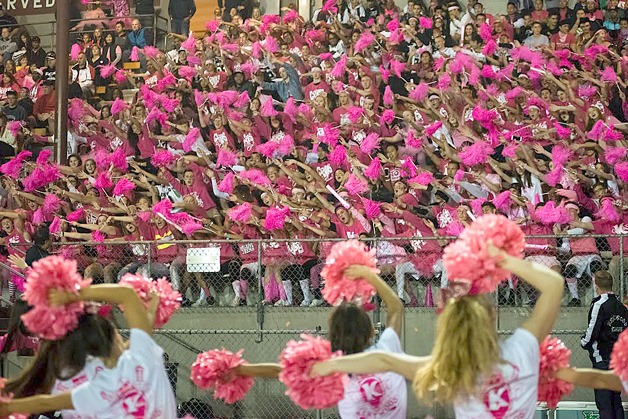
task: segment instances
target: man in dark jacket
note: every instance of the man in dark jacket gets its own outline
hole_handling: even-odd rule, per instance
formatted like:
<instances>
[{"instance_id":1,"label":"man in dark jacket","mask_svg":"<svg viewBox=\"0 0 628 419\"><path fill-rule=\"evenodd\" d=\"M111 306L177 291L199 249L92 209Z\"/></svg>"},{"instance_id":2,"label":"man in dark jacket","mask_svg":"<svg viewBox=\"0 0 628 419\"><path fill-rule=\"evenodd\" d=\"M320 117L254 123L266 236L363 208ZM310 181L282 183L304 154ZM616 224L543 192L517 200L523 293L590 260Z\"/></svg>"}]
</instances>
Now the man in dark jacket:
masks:
<instances>
[{"instance_id":1,"label":"man in dark jacket","mask_svg":"<svg viewBox=\"0 0 628 419\"><path fill-rule=\"evenodd\" d=\"M196 11L195 0L170 0L168 11L171 21L171 31L174 33L184 35L188 35L190 28L190 21Z\"/></svg>"},{"instance_id":2,"label":"man in dark jacket","mask_svg":"<svg viewBox=\"0 0 628 419\"><path fill-rule=\"evenodd\" d=\"M153 26L155 10L154 5L154 0L135 0L135 6L136 4L135 13L144 28L152 28Z\"/></svg>"},{"instance_id":3,"label":"man in dark jacket","mask_svg":"<svg viewBox=\"0 0 628 419\"><path fill-rule=\"evenodd\" d=\"M582 347L588 351L594 368L608 371L611 352L614 344L617 340L619 335L628 325L628 310L612 291L613 287L613 278L608 271L600 270L594 274L595 287L598 295L592 302L588 317L589 321L587 330L581 340ZM621 398L621 393L608 390L595 390L595 400L601 419L623 419L624 415Z\"/></svg>"}]
</instances>

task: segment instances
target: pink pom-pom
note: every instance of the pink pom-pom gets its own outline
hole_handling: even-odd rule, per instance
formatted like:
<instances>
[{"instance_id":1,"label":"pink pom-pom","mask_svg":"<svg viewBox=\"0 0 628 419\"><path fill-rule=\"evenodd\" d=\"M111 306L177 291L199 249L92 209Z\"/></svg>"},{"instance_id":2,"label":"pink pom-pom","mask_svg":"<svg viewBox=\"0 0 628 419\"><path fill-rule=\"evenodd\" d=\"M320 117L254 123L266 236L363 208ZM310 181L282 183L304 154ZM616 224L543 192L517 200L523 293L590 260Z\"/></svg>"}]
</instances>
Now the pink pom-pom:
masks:
<instances>
[{"instance_id":1,"label":"pink pom-pom","mask_svg":"<svg viewBox=\"0 0 628 419\"><path fill-rule=\"evenodd\" d=\"M497 50L497 43L492 39L490 39L483 48L481 53L487 56L492 56Z\"/></svg>"},{"instance_id":2,"label":"pink pom-pom","mask_svg":"<svg viewBox=\"0 0 628 419\"><path fill-rule=\"evenodd\" d=\"M60 232L61 228L61 220L59 217L55 216L50 224L49 228L49 232L52 234L56 234Z\"/></svg>"},{"instance_id":3,"label":"pink pom-pom","mask_svg":"<svg viewBox=\"0 0 628 419\"><path fill-rule=\"evenodd\" d=\"M409 130L405 142L406 147L418 149L422 147L422 143L423 144L421 139L415 137L415 133L413 130Z\"/></svg>"},{"instance_id":4,"label":"pink pom-pom","mask_svg":"<svg viewBox=\"0 0 628 419\"><path fill-rule=\"evenodd\" d=\"M212 21L207 21L205 25L205 26L209 33L210 32L216 32L220 26L221 25L221 21L219 20L214 20Z\"/></svg>"},{"instance_id":5,"label":"pink pom-pom","mask_svg":"<svg viewBox=\"0 0 628 419\"><path fill-rule=\"evenodd\" d=\"M242 108L246 106L250 101L250 98L247 91L243 91L234 102L233 105L236 108Z\"/></svg>"},{"instance_id":6,"label":"pink pom-pom","mask_svg":"<svg viewBox=\"0 0 628 419\"><path fill-rule=\"evenodd\" d=\"M103 189L101 190L112 188L113 184L108 172L102 172L98 174L94 183L94 187L98 189Z\"/></svg>"},{"instance_id":7,"label":"pink pom-pom","mask_svg":"<svg viewBox=\"0 0 628 419\"><path fill-rule=\"evenodd\" d=\"M388 82L390 75L391 72L381 66L380 65L379 69L382 79L385 83L389 83Z\"/></svg>"},{"instance_id":8,"label":"pink pom-pom","mask_svg":"<svg viewBox=\"0 0 628 419\"><path fill-rule=\"evenodd\" d=\"M491 27L488 23L484 23L480 28L479 34L483 41L486 43L492 40L492 31Z\"/></svg>"},{"instance_id":9,"label":"pink pom-pom","mask_svg":"<svg viewBox=\"0 0 628 419\"><path fill-rule=\"evenodd\" d=\"M366 198L362 198L362 202L364 206L365 214L368 219L374 219L378 217L381 213L380 209L382 205L382 203L371 200Z\"/></svg>"},{"instance_id":10,"label":"pink pom-pom","mask_svg":"<svg viewBox=\"0 0 628 419\"><path fill-rule=\"evenodd\" d=\"M459 239L445 248L443 262L451 280L466 282L470 284L470 295L493 292L501 281L509 277L510 272L499 267L499 260L489 256L487 246L489 242L512 256L521 258L525 245L525 236L520 227L502 215L483 215L461 233Z\"/></svg>"},{"instance_id":11,"label":"pink pom-pom","mask_svg":"<svg viewBox=\"0 0 628 419\"><path fill-rule=\"evenodd\" d=\"M152 209L155 214L160 214L164 216L164 217L168 217L170 214L172 210L173 206L171 201L167 199L162 199L162 200L157 203L158 204L153 205Z\"/></svg>"},{"instance_id":12,"label":"pink pom-pom","mask_svg":"<svg viewBox=\"0 0 628 419\"><path fill-rule=\"evenodd\" d=\"M72 44L70 54L71 60L75 61L79 59L78 58L82 51L82 49L79 44L74 43L76 44Z\"/></svg>"},{"instance_id":13,"label":"pink pom-pom","mask_svg":"<svg viewBox=\"0 0 628 419\"><path fill-rule=\"evenodd\" d=\"M118 147L110 156L110 161L114 168L118 169L123 172L126 172L128 169L128 163L126 158L126 154L124 148Z\"/></svg>"},{"instance_id":14,"label":"pink pom-pom","mask_svg":"<svg viewBox=\"0 0 628 419\"><path fill-rule=\"evenodd\" d=\"M597 88L594 86L587 86L586 85L578 87L578 96L582 98L591 98L597 94Z\"/></svg>"},{"instance_id":15,"label":"pink pom-pom","mask_svg":"<svg viewBox=\"0 0 628 419\"><path fill-rule=\"evenodd\" d=\"M414 100L419 102L424 100L427 96L429 91L429 87L426 83L422 82L421 82L410 92L409 97Z\"/></svg>"},{"instance_id":16,"label":"pink pom-pom","mask_svg":"<svg viewBox=\"0 0 628 419\"><path fill-rule=\"evenodd\" d=\"M359 195L369 190L367 183L360 180L354 174L350 174L347 180L344 185L345 189L352 195Z\"/></svg>"},{"instance_id":17,"label":"pink pom-pom","mask_svg":"<svg viewBox=\"0 0 628 419\"><path fill-rule=\"evenodd\" d=\"M69 222L78 222L83 216L84 215L84 211L83 207L79 207L74 211L70 213L66 216L66 220Z\"/></svg>"},{"instance_id":18,"label":"pink pom-pom","mask_svg":"<svg viewBox=\"0 0 628 419\"><path fill-rule=\"evenodd\" d=\"M628 381L628 329L625 329L619 336L613 347L610 359L610 367L613 371L623 382Z\"/></svg>"},{"instance_id":19,"label":"pink pom-pom","mask_svg":"<svg viewBox=\"0 0 628 419\"><path fill-rule=\"evenodd\" d=\"M274 158L275 153L277 150L279 146L279 144L273 141L270 141L260 144L255 147L255 151L260 153L261 154L265 157L270 159Z\"/></svg>"},{"instance_id":20,"label":"pink pom-pom","mask_svg":"<svg viewBox=\"0 0 628 419\"><path fill-rule=\"evenodd\" d=\"M383 101L384 105L388 106L392 106L394 103L394 96L392 91L389 85L386 85L384 92L383 99Z\"/></svg>"},{"instance_id":21,"label":"pink pom-pom","mask_svg":"<svg viewBox=\"0 0 628 419\"><path fill-rule=\"evenodd\" d=\"M442 121L436 121L429 125L425 128L425 133L427 137L432 136L443 126Z\"/></svg>"},{"instance_id":22,"label":"pink pom-pom","mask_svg":"<svg viewBox=\"0 0 628 419\"><path fill-rule=\"evenodd\" d=\"M405 158L402 163L401 166L401 172L403 177L415 177L418 173L417 167L414 163L411 158Z\"/></svg>"},{"instance_id":23,"label":"pink pom-pom","mask_svg":"<svg viewBox=\"0 0 628 419\"><path fill-rule=\"evenodd\" d=\"M38 208L33 212L32 219L32 223L36 225L43 223L45 221L45 217L42 208Z\"/></svg>"},{"instance_id":24,"label":"pink pom-pom","mask_svg":"<svg viewBox=\"0 0 628 419\"><path fill-rule=\"evenodd\" d=\"M270 53L273 54L279 51L279 46L276 39L271 36L269 36L265 38L264 43L264 49Z\"/></svg>"},{"instance_id":25,"label":"pink pom-pom","mask_svg":"<svg viewBox=\"0 0 628 419\"><path fill-rule=\"evenodd\" d=\"M322 291L322 295L328 303L335 306L345 301L352 302L361 305L370 301L371 297L375 295L375 290L369 282L360 278L349 278L345 277L344 272L350 265L362 265L370 268L375 272L379 272L376 268L375 254L375 250L368 250L365 244L354 240L336 243L331 249L320 276L325 279L325 285Z\"/></svg>"},{"instance_id":26,"label":"pink pom-pom","mask_svg":"<svg viewBox=\"0 0 628 419\"><path fill-rule=\"evenodd\" d=\"M182 147L185 152L189 152L191 151L193 146L197 143L198 140L200 136L201 138L200 130L195 127L190 129L188 133L186 135L182 144Z\"/></svg>"},{"instance_id":27,"label":"pink pom-pom","mask_svg":"<svg viewBox=\"0 0 628 419\"><path fill-rule=\"evenodd\" d=\"M133 191L135 188L135 183L125 178L120 178L122 179L119 179L115 186L113 190L113 195L116 196L120 196L124 195L128 192Z\"/></svg>"},{"instance_id":28,"label":"pink pom-pom","mask_svg":"<svg viewBox=\"0 0 628 419\"><path fill-rule=\"evenodd\" d=\"M42 210L45 215L50 215L55 213L61 208L62 202L60 198L53 194L46 194L43 203Z\"/></svg>"},{"instance_id":29,"label":"pink pom-pom","mask_svg":"<svg viewBox=\"0 0 628 419\"><path fill-rule=\"evenodd\" d=\"M569 359L571 352L561 340L547 336L541 344L539 348L540 352L538 399L541 402L546 402L549 409L555 409L558 403L564 396L569 394L573 391L574 385L555 377L556 372L561 369L569 367Z\"/></svg>"},{"instance_id":30,"label":"pink pom-pom","mask_svg":"<svg viewBox=\"0 0 628 419\"><path fill-rule=\"evenodd\" d=\"M245 202L245 203L236 206L229 210L228 213L229 218L236 222L246 223L250 220L253 214L252 207L250 204Z\"/></svg>"},{"instance_id":31,"label":"pink pom-pom","mask_svg":"<svg viewBox=\"0 0 628 419\"><path fill-rule=\"evenodd\" d=\"M379 176L382 170L382 166L379 157L375 157L364 171L364 175L368 178L372 180L376 180Z\"/></svg>"},{"instance_id":32,"label":"pink pom-pom","mask_svg":"<svg viewBox=\"0 0 628 419\"><path fill-rule=\"evenodd\" d=\"M50 159L52 155L52 151L48 149L43 149L39 154L36 160L36 164L39 166L40 165L45 165Z\"/></svg>"},{"instance_id":33,"label":"pink pom-pom","mask_svg":"<svg viewBox=\"0 0 628 419\"><path fill-rule=\"evenodd\" d=\"M194 96L195 102L198 107L202 106L206 101L207 99L207 97L204 92L201 92L197 90L194 90Z\"/></svg>"},{"instance_id":34,"label":"pink pom-pom","mask_svg":"<svg viewBox=\"0 0 628 419\"><path fill-rule=\"evenodd\" d=\"M595 214L596 217L603 220L610 221L615 223L621 220L621 218L617 211L612 198L606 198L602 198L600 210Z\"/></svg>"},{"instance_id":35,"label":"pink pom-pom","mask_svg":"<svg viewBox=\"0 0 628 419\"><path fill-rule=\"evenodd\" d=\"M455 172L453 179L458 182L463 180L466 174L463 170L460 169Z\"/></svg>"},{"instance_id":36,"label":"pink pom-pom","mask_svg":"<svg viewBox=\"0 0 628 419\"><path fill-rule=\"evenodd\" d=\"M92 241L99 243L103 243L106 239L105 234L98 230L93 232L92 231L91 237Z\"/></svg>"},{"instance_id":37,"label":"pink pom-pom","mask_svg":"<svg viewBox=\"0 0 628 419\"><path fill-rule=\"evenodd\" d=\"M371 154L372 151L379 148L379 136L375 133L371 133L367 135L367 136L362 142L360 145L360 149L363 153L367 154Z\"/></svg>"},{"instance_id":38,"label":"pink pom-pom","mask_svg":"<svg viewBox=\"0 0 628 419\"><path fill-rule=\"evenodd\" d=\"M301 341L290 340L280 355L281 371L278 378L287 388L286 393L294 403L304 409L324 409L336 405L344 396L344 384L346 375L337 373L324 377L310 377L310 370L315 363L328 360L334 356L339 356L341 353L332 353L330 342L320 337L302 334Z\"/></svg>"},{"instance_id":39,"label":"pink pom-pom","mask_svg":"<svg viewBox=\"0 0 628 419\"><path fill-rule=\"evenodd\" d=\"M267 176L263 172L258 169L251 169L240 172L239 177L261 186L269 186L271 183Z\"/></svg>"},{"instance_id":40,"label":"pink pom-pom","mask_svg":"<svg viewBox=\"0 0 628 419\"><path fill-rule=\"evenodd\" d=\"M345 73L346 69L347 61L347 56L345 53L340 59L334 66L330 72L330 75L335 78L342 78Z\"/></svg>"},{"instance_id":41,"label":"pink pom-pom","mask_svg":"<svg viewBox=\"0 0 628 419\"><path fill-rule=\"evenodd\" d=\"M495 197L492 202L493 202L497 209L504 211L508 210L512 204L511 194L509 190L502 192Z\"/></svg>"},{"instance_id":42,"label":"pink pom-pom","mask_svg":"<svg viewBox=\"0 0 628 419\"><path fill-rule=\"evenodd\" d=\"M181 48L185 49L190 54L194 54L196 51L196 40L192 32L190 32L188 37L185 41L181 43Z\"/></svg>"},{"instance_id":43,"label":"pink pom-pom","mask_svg":"<svg viewBox=\"0 0 628 419\"><path fill-rule=\"evenodd\" d=\"M126 274L120 279L119 284L133 288L146 307L151 299L151 293L157 294L159 298L159 304L155 316L155 322L154 327L159 328L166 324L179 307L182 299L180 293L172 288L171 283L163 278L153 281L149 278L140 275Z\"/></svg>"},{"instance_id":44,"label":"pink pom-pom","mask_svg":"<svg viewBox=\"0 0 628 419\"><path fill-rule=\"evenodd\" d=\"M106 79L112 76L117 70L115 66L111 65L105 65L100 68L100 74L103 79Z\"/></svg>"},{"instance_id":45,"label":"pink pom-pom","mask_svg":"<svg viewBox=\"0 0 628 419\"><path fill-rule=\"evenodd\" d=\"M393 60L390 61L390 71L395 74L398 78L402 78L402 74L405 69L405 64L404 62L400 62L393 59Z\"/></svg>"},{"instance_id":46,"label":"pink pom-pom","mask_svg":"<svg viewBox=\"0 0 628 419\"><path fill-rule=\"evenodd\" d=\"M143 52L146 57L150 59L154 59L155 58L160 54L160 50L157 48L148 45L143 48Z\"/></svg>"},{"instance_id":47,"label":"pink pom-pom","mask_svg":"<svg viewBox=\"0 0 628 419\"><path fill-rule=\"evenodd\" d=\"M552 163L556 166L564 166L564 164L568 162L571 155L571 150L559 144L558 144L553 147L551 152L552 158Z\"/></svg>"},{"instance_id":48,"label":"pink pom-pom","mask_svg":"<svg viewBox=\"0 0 628 419\"><path fill-rule=\"evenodd\" d=\"M197 387L202 390L213 390L215 399L221 399L226 403L231 404L243 399L254 383L254 378L241 376L233 373L233 371L236 367L247 364L241 357L243 350L234 353L224 350L212 350L204 352L198 355L195 362L191 365L191 374L190 378Z\"/></svg>"},{"instance_id":49,"label":"pink pom-pom","mask_svg":"<svg viewBox=\"0 0 628 419\"><path fill-rule=\"evenodd\" d=\"M451 76L447 73L443 73L439 78L437 84L437 88L442 91L446 90L450 87L451 83Z\"/></svg>"},{"instance_id":50,"label":"pink pom-pom","mask_svg":"<svg viewBox=\"0 0 628 419\"><path fill-rule=\"evenodd\" d=\"M261 116L266 117L273 117L278 115L278 111L275 110L273 104L273 100L269 97L260 107L259 111Z\"/></svg>"},{"instance_id":51,"label":"pink pom-pom","mask_svg":"<svg viewBox=\"0 0 628 419\"><path fill-rule=\"evenodd\" d=\"M613 66L607 66L600 74L602 82L603 81L615 84L619 81L617 75L612 67Z\"/></svg>"},{"instance_id":52,"label":"pink pom-pom","mask_svg":"<svg viewBox=\"0 0 628 419\"><path fill-rule=\"evenodd\" d=\"M587 132L587 136L589 139L596 140L600 140L604 134L606 129L606 126L603 120L599 119L593 126L589 132Z\"/></svg>"},{"instance_id":53,"label":"pink pom-pom","mask_svg":"<svg viewBox=\"0 0 628 419\"><path fill-rule=\"evenodd\" d=\"M624 182L628 182L628 162L623 162L616 164L614 167L615 172L620 179Z\"/></svg>"},{"instance_id":54,"label":"pink pom-pom","mask_svg":"<svg viewBox=\"0 0 628 419\"><path fill-rule=\"evenodd\" d=\"M487 162L488 158L494 151L488 142L478 141L467 147L458 154L463 164L470 167L480 164L484 164Z\"/></svg>"},{"instance_id":55,"label":"pink pom-pom","mask_svg":"<svg viewBox=\"0 0 628 419\"><path fill-rule=\"evenodd\" d=\"M540 222L547 225L560 224L565 224L571 221L572 218L568 210L563 206L559 206L557 207L554 201L548 201L544 206L540 207L533 212L534 218Z\"/></svg>"},{"instance_id":56,"label":"pink pom-pom","mask_svg":"<svg viewBox=\"0 0 628 419\"><path fill-rule=\"evenodd\" d=\"M380 125L385 125L383 124L391 125L395 118L395 113L392 109L387 109L382 112L382 114L379 119Z\"/></svg>"},{"instance_id":57,"label":"pink pom-pom","mask_svg":"<svg viewBox=\"0 0 628 419\"><path fill-rule=\"evenodd\" d=\"M264 228L268 230L280 230L284 228L285 222L290 213L290 207L281 207L279 208L271 208L267 211L266 216L264 223Z\"/></svg>"},{"instance_id":58,"label":"pink pom-pom","mask_svg":"<svg viewBox=\"0 0 628 419\"><path fill-rule=\"evenodd\" d=\"M559 139L569 139L571 136L571 129L560 124L556 122L554 122L554 127L556 131L556 134Z\"/></svg>"},{"instance_id":59,"label":"pink pom-pom","mask_svg":"<svg viewBox=\"0 0 628 419\"><path fill-rule=\"evenodd\" d=\"M232 173L228 173L218 185L218 190L221 192L230 194L232 193L234 189L234 185L235 175Z\"/></svg>"},{"instance_id":60,"label":"pink pom-pom","mask_svg":"<svg viewBox=\"0 0 628 419\"><path fill-rule=\"evenodd\" d=\"M290 23L295 21L300 18L299 17L297 10L291 9L283 16L283 21L286 23Z\"/></svg>"},{"instance_id":61,"label":"pink pom-pom","mask_svg":"<svg viewBox=\"0 0 628 419\"><path fill-rule=\"evenodd\" d=\"M23 126L22 121L12 120L14 121L9 121L7 124L7 128L15 138L20 133Z\"/></svg>"},{"instance_id":62,"label":"pink pom-pom","mask_svg":"<svg viewBox=\"0 0 628 419\"><path fill-rule=\"evenodd\" d=\"M135 62L139 61L139 48L136 46L134 46L131 51L130 57L129 57L131 61Z\"/></svg>"},{"instance_id":63,"label":"pink pom-pom","mask_svg":"<svg viewBox=\"0 0 628 419\"><path fill-rule=\"evenodd\" d=\"M70 331L77 327L79 316L84 312L84 306L82 302L73 303L62 306L51 306L48 299L49 292L53 289L59 289L63 291L76 293L82 288L90 284L92 280L85 280L78 274L76 261L63 259L57 256L49 256L34 263L33 268L28 273L25 285L24 298L34 308L21 317L28 330L47 340L56 340L62 338Z\"/></svg>"},{"instance_id":64,"label":"pink pom-pom","mask_svg":"<svg viewBox=\"0 0 628 419\"><path fill-rule=\"evenodd\" d=\"M434 178L432 173L428 172L422 172L417 175L411 179L408 180L409 183L416 183L421 185L426 186L430 185Z\"/></svg>"},{"instance_id":65,"label":"pink pom-pom","mask_svg":"<svg viewBox=\"0 0 628 419\"><path fill-rule=\"evenodd\" d=\"M128 104L123 100L119 98L116 98L112 104L111 107L111 113L112 115L116 115L127 109L128 109Z\"/></svg>"},{"instance_id":66,"label":"pink pom-pom","mask_svg":"<svg viewBox=\"0 0 628 419\"><path fill-rule=\"evenodd\" d=\"M604 140L608 142L612 142L619 141L623 140L624 136L621 132L616 130L611 127L608 127L605 132L604 135Z\"/></svg>"},{"instance_id":67,"label":"pink pom-pom","mask_svg":"<svg viewBox=\"0 0 628 419\"><path fill-rule=\"evenodd\" d=\"M227 167L234 166L237 162L237 155L234 153L224 149L219 149L216 165L218 167L222 166Z\"/></svg>"},{"instance_id":68,"label":"pink pom-pom","mask_svg":"<svg viewBox=\"0 0 628 419\"><path fill-rule=\"evenodd\" d=\"M374 35L370 32L366 31L363 31L360 37L354 46L354 51L355 53L359 53L364 50L371 46L375 40L375 39Z\"/></svg>"},{"instance_id":69,"label":"pink pom-pom","mask_svg":"<svg viewBox=\"0 0 628 419\"><path fill-rule=\"evenodd\" d=\"M606 161L609 165L614 165L618 162L626 157L627 151L625 147L608 147L604 153L604 157Z\"/></svg>"},{"instance_id":70,"label":"pink pom-pom","mask_svg":"<svg viewBox=\"0 0 628 419\"><path fill-rule=\"evenodd\" d=\"M427 29L431 29L433 25L433 24L432 20L426 17L422 16L420 16L419 19L419 26L422 28Z\"/></svg>"},{"instance_id":71,"label":"pink pom-pom","mask_svg":"<svg viewBox=\"0 0 628 419\"><path fill-rule=\"evenodd\" d=\"M348 159L347 156L347 152L345 147L340 145L336 145L328 154L328 161L335 167L340 167L347 163Z\"/></svg>"},{"instance_id":72,"label":"pink pom-pom","mask_svg":"<svg viewBox=\"0 0 628 419\"><path fill-rule=\"evenodd\" d=\"M176 162L177 158L174 154L167 150L162 149L155 152L151 158L151 164L156 167L166 167L172 164L172 163Z\"/></svg>"},{"instance_id":73,"label":"pink pom-pom","mask_svg":"<svg viewBox=\"0 0 628 419\"><path fill-rule=\"evenodd\" d=\"M162 105L163 109L169 113L170 113L174 112L177 107L178 107L180 103L178 99L170 98L164 98L162 101Z\"/></svg>"}]
</instances>

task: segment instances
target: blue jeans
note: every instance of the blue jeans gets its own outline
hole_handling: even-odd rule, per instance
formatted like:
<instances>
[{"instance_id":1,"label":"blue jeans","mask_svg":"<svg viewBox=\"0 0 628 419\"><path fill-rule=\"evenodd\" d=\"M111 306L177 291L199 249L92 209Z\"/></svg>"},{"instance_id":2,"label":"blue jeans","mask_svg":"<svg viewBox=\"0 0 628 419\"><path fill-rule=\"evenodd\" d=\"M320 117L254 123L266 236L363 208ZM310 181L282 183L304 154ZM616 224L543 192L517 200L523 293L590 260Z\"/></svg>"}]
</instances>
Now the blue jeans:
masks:
<instances>
[{"instance_id":1,"label":"blue jeans","mask_svg":"<svg viewBox=\"0 0 628 419\"><path fill-rule=\"evenodd\" d=\"M172 18L171 21L171 31L174 33L184 35L188 35L189 33L190 25L190 21L189 20L181 19L176 19Z\"/></svg>"}]
</instances>

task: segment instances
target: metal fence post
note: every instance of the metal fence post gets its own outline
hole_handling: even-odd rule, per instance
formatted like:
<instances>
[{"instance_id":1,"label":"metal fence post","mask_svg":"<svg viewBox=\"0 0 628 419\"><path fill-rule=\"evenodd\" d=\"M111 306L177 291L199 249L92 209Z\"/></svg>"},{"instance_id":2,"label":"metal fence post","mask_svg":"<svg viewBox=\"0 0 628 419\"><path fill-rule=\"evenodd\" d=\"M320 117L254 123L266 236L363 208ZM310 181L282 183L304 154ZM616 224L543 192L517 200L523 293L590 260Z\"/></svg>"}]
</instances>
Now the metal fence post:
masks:
<instances>
[{"instance_id":1,"label":"metal fence post","mask_svg":"<svg viewBox=\"0 0 628 419\"><path fill-rule=\"evenodd\" d=\"M377 324L381 323L381 309L382 301L381 299L378 295L376 298L377 303L373 314L373 324ZM378 244L377 240L375 240L371 242L373 246L372 249L377 249Z\"/></svg>"},{"instance_id":2,"label":"metal fence post","mask_svg":"<svg viewBox=\"0 0 628 419\"><path fill-rule=\"evenodd\" d=\"M619 266L620 274L619 272L620 284L620 298L623 299L625 294L625 284L624 279L625 281L624 268L624 235L622 234L619 239Z\"/></svg>"},{"instance_id":3,"label":"metal fence post","mask_svg":"<svg viewBox=\"0 0 628 419\"><path fill-rule=\"evenodd\" d=\"M257 251L258 255L258 262L257 266L258 274L258 288L259 296L257 306L257 319L259 335L257 341L255 342L260 343L263 341L264 319L264 312L265 308L263 303L264 297L264 285L262 267L262 243L258 241L258 247Z\"/></svg>"},{"instance_id":4,"label":"metal fence post","mask_svg":"<svg viewBox=\"0 0 628 419\"><path fill-rule=\"evenodd\" d=\"M152 246L149 242L148 248L147 259L147 264L149 275L150 277L150 273L152 272L151 266L152 258Z\"/></svg>"}]
</instances>

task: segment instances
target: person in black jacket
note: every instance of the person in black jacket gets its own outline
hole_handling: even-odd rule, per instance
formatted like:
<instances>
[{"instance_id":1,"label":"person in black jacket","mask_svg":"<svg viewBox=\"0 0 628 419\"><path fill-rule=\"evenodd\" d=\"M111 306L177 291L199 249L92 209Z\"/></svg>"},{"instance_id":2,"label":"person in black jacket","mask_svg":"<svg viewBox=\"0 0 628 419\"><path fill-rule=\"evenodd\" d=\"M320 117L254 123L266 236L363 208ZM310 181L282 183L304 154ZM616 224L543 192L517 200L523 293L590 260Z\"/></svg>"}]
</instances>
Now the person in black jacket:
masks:
<instances>
[{"instance_id":1,"label":"person in black jacket","mask_svg":"<svg viewBox=\"0 0 628 419\"><path fill-rule=\"evenodd\" d=\"M155 11L154 4L154 0L135 0L135 13L137 18L140 22L142 27L147 28L153 28L154 24L154 17Z\"/></svg>"},{"instance_id":2,"label":"person in black jacket","mask_svg":"<svg viewBox=\"0 0 628 419\"><path fill-rule=\"evenodd\" d=\"M614 344L617 340L619 335L628 325L628 310L612 291L613 287L613 277L608 271L600 270L594 274L595 285L598 296L592 302L588 317L589 321L587 330L581 340L582 347L588 351L594 368L608 371L610 356ZM621 393L608 390L595 390L595 400L601 419L623 419L624 415L621 397Z\"/></svg>"},{"instance_id":3,"label":"person in black jacket","mask_svg":"<svg viewBox=\"0 0 628 419\"><path fill-rule=\"evenodd\" d=\"M173 33L184 35L188 36L190 28L190 21L196 12L195 0L170 0L168 11L171 21L171 29Z\"/></svg>"}]
</instances>

